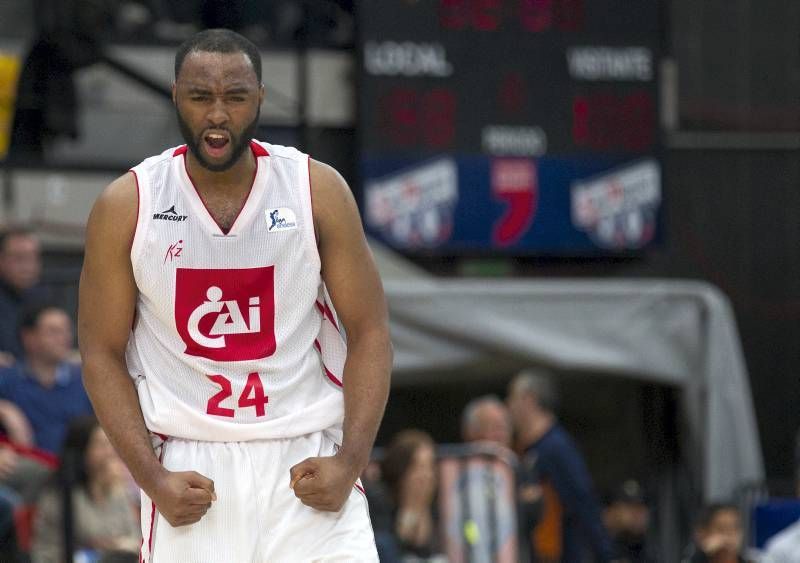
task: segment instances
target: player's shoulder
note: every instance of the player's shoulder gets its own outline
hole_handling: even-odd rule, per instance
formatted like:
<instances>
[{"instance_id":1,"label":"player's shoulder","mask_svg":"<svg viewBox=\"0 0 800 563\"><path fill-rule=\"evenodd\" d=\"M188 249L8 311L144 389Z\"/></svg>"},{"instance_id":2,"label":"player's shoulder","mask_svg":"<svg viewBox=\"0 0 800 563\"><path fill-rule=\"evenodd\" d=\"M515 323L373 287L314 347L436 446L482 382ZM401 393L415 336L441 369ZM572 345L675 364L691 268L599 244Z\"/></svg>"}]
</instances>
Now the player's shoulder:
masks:
<instances>
[{"instance_id":1,"label":"player's shoulder","mask_svg":"<svg viewBox=\"0 0 800 563\"><path fill-rule=\"evenodd\" d=\"M89 223L126 222L131 215L134 219L138 215L139 189L136 174L132 171L128 171L108 184L98 197L95 202L89 217Z\"/></svg>"},{"instance_id":2,"label":"player's shoulder","mask_svg":"<svg viewBox=\"0 0 800 563\"><path fill-rule=\"evenodd\" d=\"M257 156L268 156L274 158L297 160L305 161L309 156L295 147L269 143L252 138L251 143Z\"/></svg>"},{"instance_id":3,"label":"player's shoulder","mask_svg":"<svg viewBox=\"0 0 800 563\"><path fill-rule=\"evenodd\" d=\"M309 159L309 178L312 196L312 203L316 212L318 206L320 210L330 208L352 198L352 193L347 183L339 172L333 167L320 161L313 159Z\"/></svg>"},{"instance_id":4,"label":"player's shoulder","mask_svg":"<svg viewBox=\"0 0 800 563\"><path fill-rule=\"evenodd\" d=\"M168 148L157 154L146 158L138 164L131 169L133 170L151 169L161 166L170 162L175 158L185 153L187 149L186 145L180 145Z\"/></svg>"}]
</instances>

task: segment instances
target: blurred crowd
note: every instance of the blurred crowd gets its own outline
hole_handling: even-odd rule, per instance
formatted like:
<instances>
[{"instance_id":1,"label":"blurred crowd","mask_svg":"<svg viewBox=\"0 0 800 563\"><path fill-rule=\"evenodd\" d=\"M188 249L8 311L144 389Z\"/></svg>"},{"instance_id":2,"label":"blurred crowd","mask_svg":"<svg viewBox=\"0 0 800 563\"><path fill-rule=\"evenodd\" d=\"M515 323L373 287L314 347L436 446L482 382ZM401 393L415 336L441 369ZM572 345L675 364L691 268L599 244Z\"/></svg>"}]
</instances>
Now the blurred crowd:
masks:
<instances>
[{"instance_id":1,"label":"blurred crowd","mask_svg":"<svg viewBox=\"0 0 800 563\"><path fill-rule=\"evenodd\" d=\"M489 395L473 398L461 412L462 445L437 445L427 431L409 428L396 433L385 448L377 448L375 459L363 475L364 489L382 562L517 561L536 563L610 561L634 563L664 561L654 540L653 504L638 479L627 479L600 497L578 446L559 420L559 395L552 375L539 368L522 371L509 382L505 398ZM0 561L60 562L68 548L79 562L135 562L140 544L139 495L134 482L97 422L82 384L80 361L74 347L74 321L65 305L54 301L41 282L41 246L36 235L25 228L12 228L0 233ZM723 503L703 507L695 521L692 539L682 549L686 563L752 561L745 549L745 516L735 504ZM759 560L771 563L800 563L800 525L798 521L771 538Z\"/></svg>"},{"instance_id":2,"label":"blurred crowd","mask_svg":"<svg viewBox=\"0 0 800 563\"><path fill-rule=\"evenodd\" d=\"M657 547L657 532L653 524L653 503L637 479L627 479L601 497L595 490L593 480L576 443L557 418L559 396L551 376L544 371L529 369L515 376L510 383L505 401L496 396L481 396L468 403L462 413L463 446L460 450L437 448L429 434L416 428L396 433L377 464L367 473L366 494L369 501L381 562L516 561L535 563L571 563L594 562L644 563L667 561ZM747 548L745 517L738 504L717 503L699 507L690 539L681 548L683 563L800 563L800 521L773 535L760 554ZM498 497L505 497L516 513L516 533L510 533ZM447 462L460 457L455 489L447 486ZM451 488L457 498L447 499Z\"/></svg>"},{"instance_id":3,"label":"blurred crowd","mask_svg":"<svg viewBox=\"0 0 800 563\"><path fill-rule=\"evenodd\" d=\"M28 561L54 563L64 561L65 514L69 511L72 543L77 561L136 561L141 540L138 511L139 496L132 479L93 415L92 408L82 384L80 364L74 346L74 320L64 305L55 301L41 283L41 246L36 234L24 228L13 228L0 233L0 562Z\"/></svg>"}]
</instances>

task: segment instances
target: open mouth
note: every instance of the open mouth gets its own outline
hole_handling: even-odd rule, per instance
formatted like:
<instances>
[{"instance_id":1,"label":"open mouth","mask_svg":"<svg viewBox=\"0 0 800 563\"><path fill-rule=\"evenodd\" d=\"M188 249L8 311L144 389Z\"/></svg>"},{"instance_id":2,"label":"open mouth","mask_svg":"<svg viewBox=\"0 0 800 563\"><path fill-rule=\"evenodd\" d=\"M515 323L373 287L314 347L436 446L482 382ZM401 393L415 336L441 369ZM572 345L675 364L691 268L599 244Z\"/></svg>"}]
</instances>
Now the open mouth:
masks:
<instances>
[{"instance_id":1,"label":"open mouth","mask_svg":"<svg viewBox=\"0 0 800 563\"><path fill-rule=\"evenodd\" d=\"M213 157L221 157L225 152L226 148L230 141L229 137L227 135L219 133L208 133L203 137L206 147L207 152Z\"/></svg>"}]
</instances>

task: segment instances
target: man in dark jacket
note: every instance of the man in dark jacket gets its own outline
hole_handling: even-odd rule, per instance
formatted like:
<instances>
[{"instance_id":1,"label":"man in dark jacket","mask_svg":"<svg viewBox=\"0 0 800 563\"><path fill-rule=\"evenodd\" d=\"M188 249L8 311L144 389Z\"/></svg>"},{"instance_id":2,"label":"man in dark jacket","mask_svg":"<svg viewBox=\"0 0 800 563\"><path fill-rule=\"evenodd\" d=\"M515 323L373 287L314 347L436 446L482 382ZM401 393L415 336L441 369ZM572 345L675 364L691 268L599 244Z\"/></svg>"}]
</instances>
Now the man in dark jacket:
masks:
<instances>
[{"instance_id":1,"label":"man in dark jacket","mask_svg":"<svg viewBox=\"0 0 800 563\"><path fill-rule=\"evenodd\" d=\"M551 380L543 374L527 369L515 377L509 386L508 403L519 442L525 451L525 456L536 458L536 469L542 482L543 514L530 532L532 553L541 561L559 561L565 563L580 563L587 548L597 561L612 561L612 549L610 540L602 523L599 504L593 490L592 482L584 461L571 437L558 422L556 414L557 395Z\"/></svg>"}]
</instances>

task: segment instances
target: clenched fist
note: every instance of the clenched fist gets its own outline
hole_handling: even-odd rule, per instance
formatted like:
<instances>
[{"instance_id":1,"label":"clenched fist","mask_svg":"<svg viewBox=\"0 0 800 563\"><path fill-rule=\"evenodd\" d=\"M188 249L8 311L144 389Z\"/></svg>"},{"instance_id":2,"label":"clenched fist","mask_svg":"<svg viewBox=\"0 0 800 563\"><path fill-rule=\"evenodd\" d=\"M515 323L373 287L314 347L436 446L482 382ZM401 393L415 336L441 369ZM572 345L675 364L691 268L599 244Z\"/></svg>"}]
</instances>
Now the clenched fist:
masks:
<instances>
[{"instance_id":1,"label":"clenched fist","mask_svg":"<svg viewBox=\"0 0 800 563\"><path fill-rule=\"evenodd\" d=\"M160 514L174 527L189 525L197 522L204 516L216 498L213 481L195 471L185 472L167 472L150 495Z\"/></svg>"},{"instance_id":2,"label":"clenched fist","mask_svg":"<svg viewBox=\"0 0 800 563\"><path fill-rule=\"evenodd\" d=\"M350 463L337 455L330 457L315 457L304 460L290 469L290 486L293 490L295 495L303 504L318 510L335 512L341 509L348 497L358 476L358 470Z\"/></svg>"}]
</instances>

